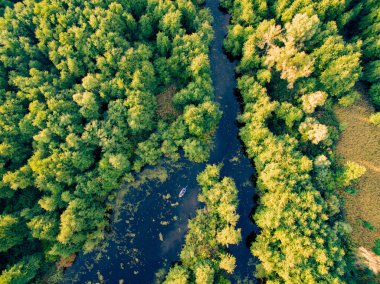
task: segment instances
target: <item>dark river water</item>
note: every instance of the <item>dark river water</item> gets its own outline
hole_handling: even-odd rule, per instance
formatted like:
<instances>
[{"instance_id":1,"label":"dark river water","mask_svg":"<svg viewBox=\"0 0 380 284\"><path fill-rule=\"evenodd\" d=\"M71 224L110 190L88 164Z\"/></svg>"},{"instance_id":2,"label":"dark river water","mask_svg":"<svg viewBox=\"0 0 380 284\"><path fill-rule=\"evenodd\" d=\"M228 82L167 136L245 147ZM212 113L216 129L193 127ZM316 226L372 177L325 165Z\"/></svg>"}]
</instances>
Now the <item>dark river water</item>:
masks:
<instances>
[{"instance_id":1,"label":"dark river water","mask_svg":"<svg viewBox=\"0 0 380 284\"><path fill-rule=\"evenodd\" d=\"M135 283L142 284L155 282L157 272L163 268L167 268L179 259L178 255L184 242L188 219L194 217L197 209L202 205L197 201L198 187L196 181L196 175L205 168L205 164L194 164L183 159L175 164L163 164L162 166L146 168L138 177L137 182L128 185L121 189L116 199L111 232L105 241L103 247L97 251L87 254L79 254L73 265L66 270L64 283ZM254 169L245 154L238 136L238 126L235 122L241 107L234 93L236 82L234 75L234 63L229 60L223 51L223 41L226 35L229 16L218 9L219 0L206 0L206 5L211 11L214 18L214 40L211 46L210 59L216 101L220 103L223 114L215 139L215 146L212 151L209 163L223 163L222 176L228 176L234 179L239 191L239 200L238 214L241 216L237 226L242 229L242 242L238 245L229 247L230 252L237 258L237 266L231 278L232 283L239 283L242 279L246 283L255 282L253 275L255 260L250 253L248 246L258 228L250 220L252 208L254 208L254 186L252 180ZM188 190L184 197L179 200L178 195L181 188L187 185Z\"/></svg>"}]
</instances>

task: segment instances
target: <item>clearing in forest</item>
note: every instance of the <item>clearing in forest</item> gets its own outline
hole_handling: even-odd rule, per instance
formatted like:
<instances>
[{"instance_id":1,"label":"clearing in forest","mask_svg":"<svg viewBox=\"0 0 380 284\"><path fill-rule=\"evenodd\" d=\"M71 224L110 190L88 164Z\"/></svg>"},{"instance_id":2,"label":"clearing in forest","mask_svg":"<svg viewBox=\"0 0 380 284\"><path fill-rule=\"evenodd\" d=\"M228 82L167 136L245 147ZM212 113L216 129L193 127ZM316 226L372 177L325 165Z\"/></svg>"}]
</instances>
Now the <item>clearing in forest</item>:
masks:
<instances>
[{"instance_id":1,"label":"clearing in forest","mask_svg":"<svg viewBox=\"0 0 380 284\"><path fill-rule=\"evenodd\" d=\"M369 250L373 248L375 240L380 238L380 134L380 128L373 125L368 122L368 118L374 111L365 99L360 99L354 105L347 107L336 107L335 112L340 123L344 125L345 129L341 136L336 148L337 154L344 160L341 162L352 161L366 167L367 171L361 178L356 188L358 189L356 194L343 193L345 200L345 211L347 220L353 228L351 236L354 244L358 246L362 246ZM372 226L364 226L364 222L368 222L375 228L368 228Z\"/></svg>"}]
</instances>

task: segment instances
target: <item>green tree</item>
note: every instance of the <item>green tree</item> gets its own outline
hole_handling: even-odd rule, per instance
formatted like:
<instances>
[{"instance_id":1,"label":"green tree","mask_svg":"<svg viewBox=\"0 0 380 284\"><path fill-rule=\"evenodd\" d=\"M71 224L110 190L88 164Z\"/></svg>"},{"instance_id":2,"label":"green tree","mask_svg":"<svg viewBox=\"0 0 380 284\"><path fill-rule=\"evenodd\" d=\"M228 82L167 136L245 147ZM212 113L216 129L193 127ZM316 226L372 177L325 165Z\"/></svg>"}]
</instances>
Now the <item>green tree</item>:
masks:
<instances>
[{"instance_id":1,"label":"green tree","mask_svg":"<svg viewBox=\"0 0 380 284\"><path fill-rule=\"evenodd\" d=\"M221 269L223 269L229 273L232 274L236 266L236 258L233 256L229 254L224 254L223 256L222 254L221 260L219 265Z\"/></svg>"},{"instance_id":2,"label":"green tree","mask_svg":"<svg viewBox=\"0 0 380 284\"><path fill-rule=\"evenodd\" d=\"M177 10L178 11L173 12L169 12L166 14L164 16L160 22L160 27L163 32L168 35L172 38L179 34L182 34L183 32L181 28L182 27L181 23L181 19L182 17L181 12Z\"/></svg>"},{"instance_id":3,"label":"green tree","mask_svg":"<svg viewBox=\"0 0 380 284\"><path fill-rule=\"evenodd\" d=\"M338 177L338 184L342 186L348 186L355 182L357 182L360 177L365 174L366 170L366 168L354 162L350 161L348 161L344 166L343 171Z\"/></svg>"},{"instance_id":4,"label":"green tree","mask_svg":"<svg viewBox=\"0 0 380 284\"><path fill-rule=\"evenodd\" d=\"M164 282L166 284L184 284L188 283L188 275L186 269L185 269L180 266L176 266L173 268L171 268Z\"/></svg>"},{"instance_id":5,"label":"green tree","mask_svg":"<svg viewBox=\"0 0 380 284\"><path fill-rule=\"evenodd\" d=\"M236 230L233 228L229 226L227 226L217 233L216 238L217 240L220 244L228 246L230 244L238 244L241 240L241 235L240 230Z\"/></svg>"},{"instance_id":6,"label":"green tree","mask_svg":"<svg viewBox=\"0 0 380 284\"><path fill-rule=\"evenodd\" d=\"M33 237L38 239L45 240L53 241L56 239L58 232L58 228L57 215L53 213L52 214L46 213L33 217L27 224L27 225L30 230Z\"/></svg>"},{"instance_id":7,"label":"green tree","mask_svg":"<svg viewBox=\"0 0 380 284\"><path fill-rule=\"evenodd\" d=\"M184 118L185 122L189 128L189 132L194 135L200 137L205 135L209 133L214 130L217 126L221 117L221 112L218 107L216 103L211 102L207 101L198 106L190 106L185 109Z\"/></svg>"},{"instance_id":8,"label":"green tree","mask_svg":"<svg viewBox=\"0 0 380 284\"><path fill-rule=\"evenodd\" d=\"M192 138L190 138L185 140L183 147L185 154L185 156L190 160L199 163L204 162L208 159L210 153L210 149L207 143L201 140Z\"/></svg>"},{"instance_id":9,"label":"green tree","mask_svg":"<svg viewBox=\"0 0 380 284\"><path fill-rule=\"evenodd\" d=\"M10 215L0 215L0 252L6 252L13 247L22 243L24 239L27 235L26 234L25 226L20 219L14 216Z\"/></svg>"},{"instance_id":10,"label":"green tree","mask_svg":"<svg viewBox=\"0 0 380 284\"><path fill-rule=\"evenodd\" d=\"M201 265L196 268L195 275L196 279L195 283L200 284L210 284L214 283L214 272L213 268L206 264L205 265Z\"/></svg>"},{"instance_id":11,"label":"green tree","mask_svg":"<svg viewBox=\"0 0 380 284\"><path fill-rule=\"evenodd\" d=\"M0 282L6 284L25 284L30 282L36 275L40 265L41 259L36 255L31 256L27 256L23 258L23 259L12 266L10 266L1 273L0 278Z\"/></svg>"}]
</instances>

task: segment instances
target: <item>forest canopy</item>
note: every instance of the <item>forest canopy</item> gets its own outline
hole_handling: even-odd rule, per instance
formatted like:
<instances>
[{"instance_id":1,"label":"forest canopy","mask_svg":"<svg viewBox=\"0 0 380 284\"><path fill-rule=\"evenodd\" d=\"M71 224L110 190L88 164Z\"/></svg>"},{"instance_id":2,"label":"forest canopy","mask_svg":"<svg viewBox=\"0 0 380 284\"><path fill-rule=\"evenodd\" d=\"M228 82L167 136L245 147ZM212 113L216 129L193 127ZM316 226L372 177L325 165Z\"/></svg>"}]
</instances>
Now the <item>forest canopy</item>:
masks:
<instances>
[{"instance_id":1,"label":"forest canopy","mask_svg":"<svg viewBox=\"0 0 380 284\"><path fill-rule=\"evenodd\" d=\"M256 268L256 276L265 279L266 283L345 283L350 277L350 268L348 255L347 236L351 227L342 220L339 200L336 195L338 189L349 185L361 175L352 176L348 171L336 171L336 162L333 152L334 143L339 136L340 129L333 116L332 106L336 103L347 105L358 97L355 86L362 74L361 59L362 40L346 42L341 32L362 10L348 1L304 1L226 0L221 2L233 16L224 46L231 55L239 60L236 70L239 77L238 88L243 100L244 110L239 119L243 126L240 135L245 145L248 156L253 159L258 174L257 183L259 202L253 218L261 230L251 248L252 252L261 262Z\"/></svg>"},{"instance_id":2,"label":"forest canopy","mask_svg":"<svg viewBox=\"0 0 380 284\"><path fill-rule=\"evenodd\" d=\"M109 194L123 183L133 180L133 173L139 171L146 165L155 165L161 157L178 159L180 148L191 161L202 162L208 158L213 133L217 127L221 114L218 106L213 100L208 51L213 35L210 12L199 7L202 1L139 0L75 1L44 0L40 1L25 0L17 3L2 1L0 8L0 126L0 257L1 283L13 283L11 279L20 283L26 283L47 267L46 263L70 256L83 248L85 252L91 251L104 237L104 228L108 224L106 204ZM162 115L158 108L160 95L169 89L176 89L170 98L169 106L176 115Z\"/></svg>"},{"instance_id":3,"label":"forest canopy","mask_svg":"<svg viewBox=\"0 0 380 284\"><path fill-rule=\"evenodd\" d=\"M182 157L201 164L209 159L214 134L223 113L215 101L210 71L209 48L213 37L212 16L199 0L2 0L0 7L0 284L40 282L55 265L74 258L79 251L90 252L105 238L111 215L112 193L125 183L131 182L144 167L156 165L164 159L175 161ZM253 218L260 230L251 247L252 254L260 260L255 277L265 279L266 283L353 283L348 234L352 228L344 221L337 191L351 186L365 173L365 167L349 162L340 170L333 150L341 129L333 114L334 104L346 106L358 99L357 82L362 79L376 111L380 109L380 80L379 1L340 0L220 0L221 4L232 16L224 46L229 55L238 61L236 66L237 84L243 108L239 118L241 139L257 170L257 191L259 199ZM180 254L180 261L169 270L164 283L227 283L236 266L236 259L227 249L241 241L241 232L237 226L237 189L233 180L220 175L220 165L210 165L198 177L199 199L204 205L190 221L185 243ZM370 119L379 124L379 113Z\"/></svg>"}]
</instances>

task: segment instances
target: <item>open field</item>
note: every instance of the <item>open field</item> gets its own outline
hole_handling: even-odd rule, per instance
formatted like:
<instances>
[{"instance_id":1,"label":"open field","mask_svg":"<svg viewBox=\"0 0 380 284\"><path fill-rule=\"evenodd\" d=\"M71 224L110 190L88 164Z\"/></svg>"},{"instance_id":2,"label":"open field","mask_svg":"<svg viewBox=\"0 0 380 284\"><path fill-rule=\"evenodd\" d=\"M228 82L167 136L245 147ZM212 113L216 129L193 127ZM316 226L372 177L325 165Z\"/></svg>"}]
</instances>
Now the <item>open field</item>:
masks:
<instances>
[{"instance_id":1,"label":"open field","mask_svg":"<svg viewBox=\"0 0 380 284\"><path fill-rule=\"evenodd\" d=\"M346 217L353 229L352 234L352 240L355 245L364 247L370 250L373 247L375 239L380 239L380 138L380 128L373 125L368 122L368 118L373 110L366 100L361 99L353 105L349 107L337 107L335 111L339 121L346 127L337 146L336 150L338 155L342 157L343 162L350 160L366 167L367 171L357 185L358 192L353 195L347 193L343 193L346 203L345 205ZM371 230L362 225L365 220L376 228Z\"/></svg>"}]
</instances>

